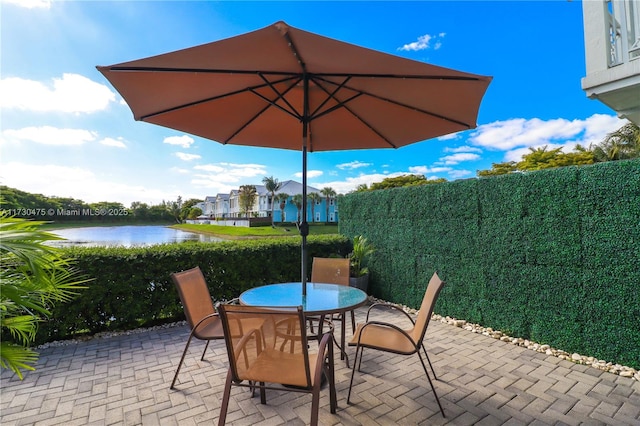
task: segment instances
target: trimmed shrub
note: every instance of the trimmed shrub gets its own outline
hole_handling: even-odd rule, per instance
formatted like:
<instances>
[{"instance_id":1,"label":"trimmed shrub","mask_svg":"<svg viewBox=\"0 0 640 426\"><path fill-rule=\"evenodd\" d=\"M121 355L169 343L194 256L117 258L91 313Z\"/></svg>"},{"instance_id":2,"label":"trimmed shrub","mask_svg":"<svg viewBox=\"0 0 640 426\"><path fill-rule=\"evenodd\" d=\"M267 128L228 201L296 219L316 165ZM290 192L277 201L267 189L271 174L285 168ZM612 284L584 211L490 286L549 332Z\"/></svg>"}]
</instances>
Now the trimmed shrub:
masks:
<instances>
[{"instance_id":1,"label":"trimmed shrub","mask_svg":"<svg viewBox=\"0 0 640 426\"><path fill-rule=\"evenodd\" d=\"M440 296L436 309L438 313L464 319L566 350L640 368L640 216L640 159L579 166L430 185L349 194L340 200L340 233L350 237L363 234L378 248L369 263L371 275L369 289L377 297L418 308L430 275L436 270L447 283Z\"/></svg>"}]
</instances>

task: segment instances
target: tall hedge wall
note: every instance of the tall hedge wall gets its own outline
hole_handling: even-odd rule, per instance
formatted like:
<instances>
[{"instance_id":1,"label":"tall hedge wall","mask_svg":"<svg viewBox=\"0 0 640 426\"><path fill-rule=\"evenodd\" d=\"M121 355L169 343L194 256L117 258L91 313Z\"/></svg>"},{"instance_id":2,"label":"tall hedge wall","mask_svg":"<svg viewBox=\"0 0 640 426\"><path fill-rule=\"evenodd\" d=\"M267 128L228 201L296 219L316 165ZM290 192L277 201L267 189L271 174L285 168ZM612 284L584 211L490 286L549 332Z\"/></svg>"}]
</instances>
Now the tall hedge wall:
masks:
<instances>
[{"instance_id":1,"label":"tall hedge wall","mask_svg":"<svg viewBox=\"0 0 640 426\"><path fill-rule=\"evenodd\" d=\"M370 263L372 293L380 298L418 307L432 272L438 271L447 283L438 301L437 312L478 323L563 349L640 368L640 159L580 166L431 185L349 194L340 201L340 232L350 237L361 234L369 238L378 248Z\"/></svg>"},{"instance_id":2,"label":"tall hedge wall","mask_svg":"<svg viewBox=\"0 0 640 426\"><path fill-rule=\"evenodd\" d=\"M236 241L213 243L188 243L159 245L141 248L76 247L64 249L66 257L75 259L75 268L83 275L93 279L72 302L55 306L50 320L41 324L37 337L37 343L72 337L78 333L92 334L109 330L121 330L184 319L183 309L173 283L170 278L171 273L199 266L202 270L213 298L217 300L228 300L238 296L246 289L270 283L300 281L301 266L300 255L300 236L273 239ZM351 243L346 237L334 236L308 236L308 271L313 256L325 257L335 255L347 256L351 249Z\"/></svg>"}]
</instances>

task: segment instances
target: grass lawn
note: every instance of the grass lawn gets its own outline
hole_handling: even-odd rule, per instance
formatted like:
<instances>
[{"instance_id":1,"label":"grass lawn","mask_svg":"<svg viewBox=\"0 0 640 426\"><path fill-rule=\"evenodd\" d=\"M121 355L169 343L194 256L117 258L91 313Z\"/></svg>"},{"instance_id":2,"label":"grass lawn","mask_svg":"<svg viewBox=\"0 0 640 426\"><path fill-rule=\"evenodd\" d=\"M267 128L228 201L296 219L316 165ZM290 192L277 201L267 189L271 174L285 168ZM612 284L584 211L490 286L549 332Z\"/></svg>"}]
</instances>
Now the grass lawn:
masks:
<instances>
[{"instance_id":1,"label":"grass lawn","mask_svg":"<svg viewBox=\"0 0 640 426\"><path fill-rule=\"evenodd\" d=\"M283 226L277 225L274 229L270 226L256 227L243 227L225 226L201 224L180 224L170 226L173 228L194 232L219 236L226 238L242 238L265 237L292 236L298 236L299 232L294 225ZM313 224L309 223L309 235L334 234L338 234L338 225Z\"/></svg>"}]
</instances>

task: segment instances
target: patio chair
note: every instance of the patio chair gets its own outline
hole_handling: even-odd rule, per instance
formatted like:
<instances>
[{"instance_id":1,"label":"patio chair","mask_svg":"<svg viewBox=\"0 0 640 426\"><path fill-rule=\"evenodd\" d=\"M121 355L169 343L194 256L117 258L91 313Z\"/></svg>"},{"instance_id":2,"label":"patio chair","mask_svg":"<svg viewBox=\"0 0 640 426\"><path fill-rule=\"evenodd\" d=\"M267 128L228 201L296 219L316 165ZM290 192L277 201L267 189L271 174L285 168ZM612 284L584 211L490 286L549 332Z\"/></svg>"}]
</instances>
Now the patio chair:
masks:
<instances>
[{"instance_id":1,"label":"patio chair","mask_svg":"<svg viewBox=\"0 0 640 426\"><path fill-rule=\"evenodd\" d=\"M219 425L225 424L232 386L243 386L251 389L260 388L261 404L266 404L266 389L273 389L312 394L311 425L317 425L322 375L328 380L330 396L330 411L335 414L337 406L334 375L333 352L333 341L328 333L322 336L316 353L310 353L306 335L305 318L301 307L282 308L221 304L219 310L225 334L229 365L220 412ZM239 323L247 323L250 321L261 326L242 327L241 332L237 333Z\"/></svg>"},{"instance_id":2,"label":"patio chair","mask_svg":"<svg viewBox=\"0 0 640 426\"><path fill-rule=\"evenodd\" d=\"M349 286L350 270L350 260L347 258L326 258L314 257L312 266L311 279L311 283L328 283ZM345 327L343 315L341 314L336 316L332 316L332 320L338 320L342 322L341 331L341 359L344 358L345 338ZM355 315L353 309L350 312L352 328L352 332L355 332ZM310 329L313 333L313 328Z\"/></svg>"},{"instance_id":3,"label":"patio chair","mask_svg":"<svg viewBox=\"0 0 640 426\"><path fill-rule=\"evenodd\" d=\"M421 306L415 322L410 315L399 307L385 303L377 303L370 306L368 310L365 323L359 324L349 345L356 346L356 351L347 400L349 404L356 368L360 371L364 348L372 349L402 355L410 355L417 354L419 358L443 417L445 414L438 397L419 349L422 348L436 380L436 375L423 343L426 331L438 296L445 283L434 273L428 284ZM373 308L389 308L402 313L410 320L413 325L411 329L404 330L394 323L369 320L369 315Z\"/></svg>"},{"instance_id":4,"label":"patio chair","mask_svg":"<svg viewBox=\"0 0 640 426\"><path fill-rule=\"evenodd\" d=\"M193 337L207 341L202 355L201 360L202 362L210 341L224 338L222 324L216 312L204 277L199 267L196 267L185 271L171 274L171 277L178 291L184 310L187 321L191 330L172 382L170 388L173 389L191 341Z\"/></svg>"}]
</instances>

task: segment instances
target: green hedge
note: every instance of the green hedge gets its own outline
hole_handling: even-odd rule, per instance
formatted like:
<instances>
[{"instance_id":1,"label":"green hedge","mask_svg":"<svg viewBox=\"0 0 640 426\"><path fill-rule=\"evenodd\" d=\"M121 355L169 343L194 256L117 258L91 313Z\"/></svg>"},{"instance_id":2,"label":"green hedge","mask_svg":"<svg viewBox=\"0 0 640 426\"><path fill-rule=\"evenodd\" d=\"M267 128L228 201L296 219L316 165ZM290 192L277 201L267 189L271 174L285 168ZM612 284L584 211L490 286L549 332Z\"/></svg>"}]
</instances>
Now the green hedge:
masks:
<instances>
[{"instance_id":1,"label":"green hedge","mask_svg":"<svg viewBox=\"0 0 640 426\"><path fill-rule=\"evenodd\" d=\"M244 290L269 283L300 281L301 260L300 237L280 238L209 243L192 242L152 246L143 248L86 248L78 247L64 249L65 255L75 260L75 267L83 274L94 279L71 303L56 305L50 320L42 323L38 331L37 343L72 337L80 333L92 334L110 330L121 330L184 319L183 311L178 295L170 278L170 273L200 266L207 281L212 297L216 300L227 300L239 296ZM351 243L347 238L335 236L308 236L308 265L314 256L347 255L351 249Z\"/></svg>"},{"instance_id":2,"label":"green hedge","mask_svg":"<svg viewBox=\"0 0 640 426\"><path fill-rule=\"evenodd\" d=\"M370 291L377 297L417 307L433 271L438 271L447 282L436 307L437 312L478 323L563 349L640 368L640 165L640 159L478 179L463 180L442 184L357 193L344 196L340 203L340 233L351 237L361 234L370 239L378 249L370 263Z\"/></svg>"}]
</instances>

